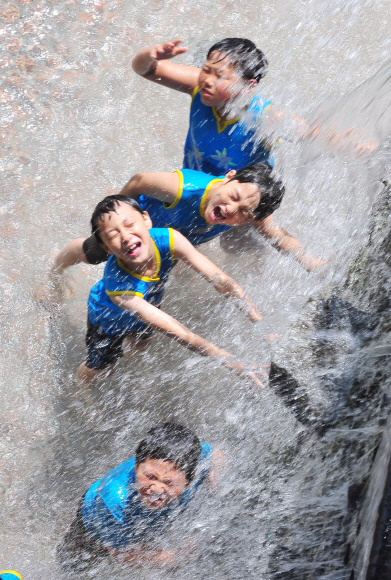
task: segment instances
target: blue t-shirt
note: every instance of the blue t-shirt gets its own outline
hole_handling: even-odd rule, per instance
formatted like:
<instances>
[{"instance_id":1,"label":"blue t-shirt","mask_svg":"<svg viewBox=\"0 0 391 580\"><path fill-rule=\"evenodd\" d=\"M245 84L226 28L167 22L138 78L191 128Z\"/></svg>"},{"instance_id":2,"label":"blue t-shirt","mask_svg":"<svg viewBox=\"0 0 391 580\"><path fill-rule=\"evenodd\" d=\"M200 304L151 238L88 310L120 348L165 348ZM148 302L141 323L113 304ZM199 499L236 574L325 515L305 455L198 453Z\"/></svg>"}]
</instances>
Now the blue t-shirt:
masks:
<instances>
[{"instance_id":1,"label":"blue t-shirt","mask_svg":"<svg viewBox=\"0 0 391 580\"><path fill-rule=\"evenodd\" d=\"M178 193L175 200L169 205L165 204L159 200L142 195L139 197L138 201L143 210L148 211L154 226L159 227L165 227L169 226L179 231L195 246L210 240L231 228L231 226L207 224L204 217L204 205L211 186L217 182L222 181L225 177L215 177L199 171L185 169L176 171L179 177L179 184Z\"/></svg>"},{"instance_id":2,"label":"blue t-shirt","mask_svg":"<svg viewBox=\"0 0 391 580\"><path fill-rule=\"evenodd\" d=\"M256 127L265 111L272 103L257 95L253 98L247 108L239 118L232 119L221 126L219 122L220 118L215 107L202 104L198 86L193 92L190 114L189 130L187 136L185 145L183 167L198 170L213 175L217 175L223 172L226 173L232 169L240 169L254 163L263 162L273 166L273 160L269 148L262 142L255 141L255 133Z\"/></svg>"},{"instance_id":3,"label":"blue t-shirt","mask_svg":"<svg viewBox=\"0 0 391 580\"><path fill-rule=\"evenodd\" d=\"M147 325L136 317L112 302L109 296L118 295L134 295L139 296L155 306L159 306L163 298L164 286L175 259L173 233L170 228L151 228L150 234L154 244L157 268L156 275L152 278L145 277L131 271L120 259L113 255L108 258L104 272L104 277L91 289L88 301L88 313L90 320L93 325L102 327L105 333L109 335L116 335L145 329Z\"/></svg>"},{"instance_id":4,"label":"blue t-shirt","mask_svg":"<svg viewBox=\"0 0 391 580\"><path fill-rule=\"evenodd\" d=\"M209 473L212 448L208 443L201 443L201 460L198 466L195 477L178 501L171 505L156 511L146 508L139 496L136 485L135 461L134 457L114 468L89 488L84 498L82 506L82 514L84 525L88 533L106 547L117 549L125 549L130 543L146 541L154 535L161 533L171 520L179 515L193 498L196 490Z\"/></svg>"}]
</instances>

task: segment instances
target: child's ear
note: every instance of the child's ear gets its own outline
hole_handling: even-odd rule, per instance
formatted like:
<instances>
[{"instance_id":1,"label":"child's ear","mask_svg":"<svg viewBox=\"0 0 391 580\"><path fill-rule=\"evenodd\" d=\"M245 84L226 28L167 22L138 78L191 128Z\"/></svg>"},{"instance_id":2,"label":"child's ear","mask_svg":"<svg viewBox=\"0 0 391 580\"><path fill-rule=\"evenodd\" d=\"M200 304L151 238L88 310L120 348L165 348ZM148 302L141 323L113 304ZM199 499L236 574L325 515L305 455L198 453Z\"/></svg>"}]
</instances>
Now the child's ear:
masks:
<instances>
[{"instance_id":1,"label":"child's ear","mask_svg":"<svg viewBox=\"0 0 391 580\"><path fill-rule=\"evenodd\" d=\"M235 176L237 172L236 170L232 169L225 175L224 182L225 183L232 179Z\"/></svg>"},{"instance_id":2,"label":"child's ear","mask_svg":"<svg viewBox=\"0 0 391 580\"><path fill-rule=\"evenodd\" d=\"M257 82L255 79L251 79L247 81L246 80L245 88L245 92L248 93L249 93L255 89L258 83Z\"/></svg>"},{"instance_id":3,"label":"child's ear","mask_svg":"<svg viewBox=\"0 0 391 580\"><path fill-rule=\"evenodd\" d=\"M152 221L147 211L143 211L143 214L142 214L146 225L148 229L151 229L153 226Z\"/></svg>"},{"instance_id":4,"label":"child's ear","mask_svg":"<svg viewBox=\"0 0 391 580\"><path fill-rule=\"evenodd\" d=\"M99 243L99 245L103 250L104 248L104 251L111 255L114 253L102 242L103 243Z\"/></svg>"}]
</instances>

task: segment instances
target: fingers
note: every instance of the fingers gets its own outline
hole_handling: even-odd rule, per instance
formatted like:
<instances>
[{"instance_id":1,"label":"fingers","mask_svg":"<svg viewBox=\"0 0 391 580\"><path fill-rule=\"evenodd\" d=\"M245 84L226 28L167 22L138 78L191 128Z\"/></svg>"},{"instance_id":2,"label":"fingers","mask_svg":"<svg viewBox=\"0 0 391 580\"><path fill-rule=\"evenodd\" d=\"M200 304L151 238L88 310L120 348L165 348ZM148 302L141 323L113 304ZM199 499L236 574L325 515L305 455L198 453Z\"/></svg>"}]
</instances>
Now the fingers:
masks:
<instances>
[{"instance_id":1,"label":"fingers","mask_svg":"<svg viewBox=\"0 0 391 580\"><path fill-rule=\"evenodd\" d=\"M178 45L183 42L183 39L175 39L175 40L163 43L154 47L152 47L150 55L154 60L164 59L168 59L183 53L187 51L187 47Z\"/></svg>"},{"instance_id":2,"label":"fingers","mask_svg":"<svg viewBox=\"0 0 391 580\"><path fill-rule=\"evenodd\" d=\"M259 388L265 388L265 384L259 379L257 375L261 374L265 374L263 373L249 373L244 376L244 377L249 383L254 385L258 387Z\"/></svg>"}]
</instances>

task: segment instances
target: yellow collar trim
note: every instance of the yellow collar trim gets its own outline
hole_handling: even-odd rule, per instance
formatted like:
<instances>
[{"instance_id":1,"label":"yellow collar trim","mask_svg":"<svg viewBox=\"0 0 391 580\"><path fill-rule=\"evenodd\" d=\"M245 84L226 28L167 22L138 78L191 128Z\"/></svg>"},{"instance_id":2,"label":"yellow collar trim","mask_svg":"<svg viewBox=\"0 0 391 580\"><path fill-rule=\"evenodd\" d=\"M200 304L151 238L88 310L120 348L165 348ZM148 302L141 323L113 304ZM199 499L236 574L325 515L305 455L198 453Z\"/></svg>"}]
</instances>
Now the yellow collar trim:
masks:
<instances>
[{"instance_id":1,"label":"yellow collar trim","mask_svg":"<svg viewBox=\"0 0 391 580\"><path fill-rule=\"evenodd\" d=\"M205 214L204 207L206 200L208 194L210 189L215 183L220 182L224 180L224 178L218 178L211 180L207 186L201 199L199 210L201 217L205 219ZM210 226L210 223L206 225Z\"/></svg>"},{"instance_id":2,"label":"yellow collar trim","mask_svg":"<svg viewBox=\"0 0 391 580\"><path fill-rule=\"evenodd\" d=\"M222 119L219 115L215 106L212 106L212 110L217 122L217 129L219 134L223 132L227 127L228 126L237 123L240 119L239 117L235 117L234 119L226 121L225 120L221 126L222 120Z\"/></svg>"},{"instance_id":3,"label":"yellow collar trim","mask_svg":"<svg viewBox=\"0 0 391 580\"><path fill-rule=\"evenodd\" d=\"M156 282L160 280L158 276L160 271L161 263L161 259L159 251L156 245L154 240L152 239L153 244L155 252L156 267L156 271L153 277L142 276L132 271L117 257L117 264L130 275L140 280L147 282Z\"/></svg>"},{"instance_id":4,"label":"yellow collar trim","mask_svg":"<svg viewBox=\"0 0 391 580\"><path fill-rule=\"evenodd\" d=\"M199 91L199 86L196 86L193 91L192 93L191 100L192 98L192 102L194 98Z\"/></svg>"}]
</instances>

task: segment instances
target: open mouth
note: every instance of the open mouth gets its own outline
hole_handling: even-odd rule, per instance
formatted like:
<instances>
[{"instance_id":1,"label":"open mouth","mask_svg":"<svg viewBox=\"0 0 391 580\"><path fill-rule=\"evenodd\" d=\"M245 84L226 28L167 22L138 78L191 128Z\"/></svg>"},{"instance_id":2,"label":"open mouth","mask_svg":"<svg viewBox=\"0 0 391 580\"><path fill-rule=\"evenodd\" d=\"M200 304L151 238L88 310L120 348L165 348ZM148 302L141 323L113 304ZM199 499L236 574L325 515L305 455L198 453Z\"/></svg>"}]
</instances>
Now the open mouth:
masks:
<instances>
[{"instance_id":1,"label":"open mouth","mask_svg":"<svg viewBox=\"0 0 391 580\"><path fill-rule=\"evenodd\" d=\"M145 496L146 503L151 506L158 506L167 502L167 498L166 494L152 494L148 496Z\"/></svg>"},{"instance_id":2,"label":"open mouth","mask_svg":"<svg viewBox=\"0 0 391 580\"><path fill-rule=\"evenodd\" d=\"M133 257L139 254L141 249L141 242L137 242L128 247L125 252L128 256Z\"/></svg>"},{"instance_id":3,"label":"open mouth","mask_svg":"<svg viewBox=\"0 0 391 580\"><path fill-rule=\"evenodd\" d=\"M222 221L226 219L225 215L223 214L221 209L220 206L216 206L212 209L211 213L212 221Z\"/></svg>"}]
</instances>

